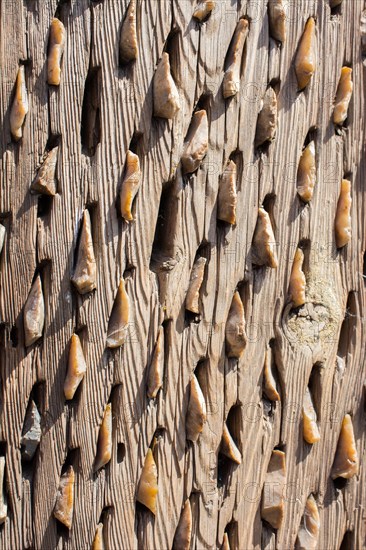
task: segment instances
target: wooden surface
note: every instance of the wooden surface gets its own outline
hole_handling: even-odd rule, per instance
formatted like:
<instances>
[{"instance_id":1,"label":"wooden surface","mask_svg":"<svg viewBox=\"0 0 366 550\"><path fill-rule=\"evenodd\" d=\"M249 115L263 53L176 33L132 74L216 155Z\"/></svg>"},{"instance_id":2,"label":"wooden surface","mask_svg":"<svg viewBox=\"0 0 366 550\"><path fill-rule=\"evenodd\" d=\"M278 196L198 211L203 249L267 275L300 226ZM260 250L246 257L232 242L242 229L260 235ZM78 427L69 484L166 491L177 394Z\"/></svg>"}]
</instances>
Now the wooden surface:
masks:
<instances>
[{"instance_id":1,"label":"wooden surface","mask_svg":"<svg viewBox=\"0 0 366 550\"><path fill-rule=\"evenodd\" d=\"M332 15L327 0L288 1L287 40L282 47L269 37L266 0L217 0L213 13L202 26L191 18L196 3L190 0L137 0L139 58L127 67L118 67L119 32L128 4L125 0L71 0L58 3L54 0L1 0L0 5L0 122L1 126L0 217L8 232L0 261L1 367L1 454L5 456L8 518L0 530L0 548L90 549L100 518L107 549L170 549L183 504L189 496L193 514L192 549L220 548L226 530L232 548L293 549L307 497L313 493L320 511L319 550L343 548L366 549L365 394L365 287L363 264L365 219L364 76L360 27L363 0L346 0ZM285 515L282 528L275 533L260 517L261 490L273 448L285 450L287 469ZM71 284L79 224L85 206L90 210L97 267L97 290L81 298ZM174 121L152 118L152 77L165 46L170 55L172 73L181 96L181 108ZM197 173L182 179L179 163L187 131L196 105L207 110L209 121L209 151ZM352 414L361 472L341 488L329 478L343 414ZM251 243L259 207L269 194L277 244L279 269L252 268ZM225 57L239 17L247 17L251 23L245 47L240 93L224 101L221 88ZM37 269L42 275L47 319L42 340L30 348L24 348L22 310ZM140 159L143 181L134 205L136 222L125 224L115 206L130 142ZM316 17L317 69L309 87L299 95L292 62L308 16ZM117 351L105 349L108 321L121 275L125 276L132 317L126 344ZM225 321L237 285L244 303L249 343L240 361L225 358ZM237 226L230 227L216 221L218 180L230 156L238 165ZM254 151L254 137L260 102L270 82L278 92L279 121L275 141L263 152ZM156 518L135 504L135 494L145 456L155 434L159 489ZM89 70L98 81L96 94L100 109L100 141L93 156L82 144L81 126L84 89ZM296 196L296 169L308 130L313 130L317 154L317 181L312 202L305 207ZM49 87L45 79L49 24L57 9L67 31L60 88ZM189 379L195 370L207 403L208 419L198 443L186 442L185 427ZM28 191L49 141L59 140L56 197L42 201ZM307 304L296 314L288 308L287 292L293 256L299 242L307 240ZM25 63L29 105L22 140L16 145L10 138L9 112L19 61ZM65 402L63 391L70 337L75 330L80 336L89 369L73 401ZM42 415L42 439L30 466L21 462L20 443L25 414L32 388ZM352 240L342 251L336 251L333 224L342 176L352 180ZM70 534L52 516L60 475L71 463L75 470L75 504ZM336 133L331 117L340 71L344 63L353 67L354 90L346 128ZM146 376L160 324L165 323L164 387L155 401L146 398ZM229 421L244 459L218 484L218 454L224 420L233 406ZM191 270L197 251L207 259L199 321L185 314L184 305ZM314 365L313 383L321 440L311 447L302 440L301 403ZM111 463L94 475L93 468L100 423L110 398L113 412L113 449ZM272 406L261 397L264 354L270 341L273 347L282 402Z\"/></svg>"}]
</instances>

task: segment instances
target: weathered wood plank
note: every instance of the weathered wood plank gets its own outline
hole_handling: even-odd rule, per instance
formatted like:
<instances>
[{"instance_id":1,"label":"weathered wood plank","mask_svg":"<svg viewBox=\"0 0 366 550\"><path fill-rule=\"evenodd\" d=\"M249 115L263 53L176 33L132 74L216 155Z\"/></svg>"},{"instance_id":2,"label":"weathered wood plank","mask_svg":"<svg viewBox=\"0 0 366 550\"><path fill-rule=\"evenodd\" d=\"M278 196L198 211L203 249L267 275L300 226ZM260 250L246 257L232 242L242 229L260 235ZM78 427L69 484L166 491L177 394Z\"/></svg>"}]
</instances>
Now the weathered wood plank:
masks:
<instances>
[{"instance_id":1,"label":"weathered wood plank","mask_svg":"<svg viewBox=\"0 0 366 550\"><path fill-rule=\"evenodd\" d=\"M218 0L209 18L201 24L192 18L196 0L136 0L139 53L136 61L119 67L119 34L129 1L49 0L4 0L0 5L0 118L1 122L0 219L7 231L0 262L1 369L0 454L6 457L7 520L0 530L0 548L91 548L98 523L102 522L105 548L171 548L184 501L190 497L193 517L191 548L220 548L226 531L232 548L294 548L306 500L313 493L320 512L319 548L339 548L343 539L353 548L365 548L365 394L366 364L364 356L365 289L363 259L365 249L364 148L365 67L362 61L360 21L364 2L346 0L331 12L328 0L286 2L287 39L282 46L270 36L266 0ZM261 496L269 462L274 447L286 451L286 485L283 523L277 532L261 519ZM84 208L90 211L98 283L94 292L81 297L71 283ZM329 479L344 414L351 413L361 466L359 474L341 486ZM169 52L172 75L178 87L181 107L173 121L153 117L153 77L163 51ZM196 174L182 176L180 161L192 116L196 109L206 109L209 123L209 150ZM41 272L46 311L43 338L29 349L24 347L23 310L34 276ZM239 18L250 21L244 49L239 93L226 101L221 94L226 55ZM252 243L259 208L263 203L272 220L278 257L278 269L253 266ZM298 93L293 61L308 17L316 19L316 71L307 90ZM139 155L143 181L133 206L135 220L129 224L121 218L117 202L128 149ZM241 359L227 359L224 329L235 289L239 290L245 309L247 345ZM131 307L126 342L120 350L106 349L108 323L119 282L123 275ZM217 222L217 200L220 178L229 159L233 159L238 170L236 225ZM49 25L55 15L63 21L67 32L60 87L49 87L46 80ZM278 96L278 121L275 142L258 150L253 145L263 95L270 84ZM195 371L207 405L207 420L197 443L187 442L185 429L190 379ZM72 401L65 401L63 390L70 339L74 331L80 335L88 370ZM342 176L349 178L352 186L352 239L345 248L335 249L334 221ZM18 64L24 62L29 104L21 142L11 142L9 119ZM47 200L28 192L46 149L58 144L57 195ZM306 139L315 140L317 175L313 199L305 206L296 193L297 166ZM34 460L28 465L21 460L21 436L30 395L36 399L42 418L42 438ZM157 517L135 502L147 450L153 443L158 473ZM73 524L69 532L52 516L61 475L71 463L75 471ZM341 67L346 64L353 68L354 90L345 127L336 129L331 119ZM304 249L307 303L297 311L288 305L288 288L294 254L300 242ZM160 325L165 335L163 386L155 400L146 398L147 374ZM112 402L113 425L111 462L94 473L99 430L107 403ZM301 410L309 378L322 439L312 446L303 440ZM197 318L184 310L191 271L197 254L207 259ZM274 373L282 401L271 404L262 393L264 354L270 344L275 358ZM242 454L242 464L232 468L219 451L225 421ZM99 111L94 134L95 152L85 133L95 108Z\"/></svg>"}]
</instances>

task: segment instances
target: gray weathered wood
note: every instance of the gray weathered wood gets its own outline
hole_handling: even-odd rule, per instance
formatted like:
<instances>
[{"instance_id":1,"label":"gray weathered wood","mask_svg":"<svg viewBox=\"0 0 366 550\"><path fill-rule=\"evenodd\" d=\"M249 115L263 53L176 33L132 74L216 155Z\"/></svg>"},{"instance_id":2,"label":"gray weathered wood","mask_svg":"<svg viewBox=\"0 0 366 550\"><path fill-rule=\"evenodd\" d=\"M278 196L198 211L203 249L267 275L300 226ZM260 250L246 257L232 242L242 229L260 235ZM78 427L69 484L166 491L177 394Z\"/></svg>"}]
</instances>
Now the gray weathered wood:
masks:
<instances>
[{"instance_id":1,"label":"gray weathered wood","mask_svg":"<svg viewBox=\"0 0 366 550\"><path fill-rule=\"evenodd\" d=\"M365 72L361 41L361 15L365 7L363 0L346 0L331 13L328 0L283 0L287 8L287 38L282 47L269 36L267 0L218 0L209 18L201 24L192 18L196 0L137 0L139 55L135 62L119 67L119 33L128 5L128 0L67 0L1 0L0 5L0 119L1 123L0 218L7 231L0 259L1 385L0 455L5 456L8 518L0 530L0 548L90 548L101 520L106 549L170 549L184 502L190 497L193 519L191 549L220 548L226 531L232 548L293 548L308 496L314 494L320 513L319 549L339 548L347 531L352 549L366 548L365 407L365 284L362 259L365 250L364 149ZM287 471L284 522L276 533L260 517L261 492L273 448L285 450ZM90 211L97 268L97 289L81 297L71 283L80 224L85 207ZM153 117L152 78L165 47L169 52L172 75L179 90L181 107L173 121ZM361 471L341 489L330 477L342 419L346 412L352 415ZM184 142L195 107L208 110L209 150L198 172L183 178L180 163ZM260 205L269 206L277 243L278 269L254 268L251 261L251 244ZM244 50L240 93L224 101L222 93L225 57L240 16L249 18L249 31ZM46 310L45 330L39 343L25 349L22 311L35 275L41 272ZM308 88L299 94L292 61L308 17L316 18L317 69ZM143 181L133 206L135 222L125 223L116 207L126 155L131 143L140 160ZM125 277L131 312L128 341L118 350L105 349L108 320L121 276ZM225 357L225 325L234 291L238 287L244 304L248 344L239 362ZM147 450L156 434L154 454L158 470L157 517L135 505L135 494ZM238 167L236 226L217 222L217 199L220 177L230 157ZM312 201L306 206L297 197L295 172L309 130L316 145L317 180ZM270 83L278 95L278 126L274 142L260 151L253 149L260 103ZM92 98L100 107L100 141L93 155L83 147L81 133L83 97L88 73L97 83ZM186 441L185 424L190 379L198 364L196 375L205 397L208 419L196 444ZM20 143L10 141L9 113L19 60L25 64L29 106ZM67 29L60 87L47 85L47 50L49 27L55 12ZM73 400L66 403L63 392L70 337L77 330L89 368ZM333 225L341 182L345 175L352 181L352 241L337 252ZM288 306L287 292L293 257L300 241L306 243L307 304L296 313ZM61 475L71 463L75 470L75 498L72 530L60 528L52 514ZM29 190L49 144L58 145L57 194L46 201ZM21 437L31 391L41 415L42 437L31 466L21 462ZM342 65L353 67L354 90L346 127L336 131L332 122L333 103ZM147 374L160 325L164 324L164 387L152 401L146 395ZM218 485L219 449L224 424L231 409L229 425L243 460ZM109 399L113 414L113 447L111 463L94 474L93 469L100 425ZM311 373L321 441L310 447L303 439L301 417L302 402ZM198 320L185 312L185 299L197 250L206 263ZM276 365L275 375L282 400L271 407L262 395L264 356L271 341Z\"/></svg>"}]
</instances>

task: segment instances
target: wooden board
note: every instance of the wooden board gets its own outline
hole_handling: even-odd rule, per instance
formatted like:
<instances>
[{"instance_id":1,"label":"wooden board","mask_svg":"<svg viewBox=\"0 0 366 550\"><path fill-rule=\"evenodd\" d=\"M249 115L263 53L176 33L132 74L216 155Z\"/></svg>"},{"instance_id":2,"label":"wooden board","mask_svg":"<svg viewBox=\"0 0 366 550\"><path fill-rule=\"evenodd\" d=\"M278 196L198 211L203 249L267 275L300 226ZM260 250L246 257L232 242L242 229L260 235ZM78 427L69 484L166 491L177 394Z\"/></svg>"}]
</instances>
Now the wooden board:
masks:
<instances>
[{"instance_id":1,"label":"wooden board","mask_svg":"<svg viewBox=\"0 0 366 550\"><path fill-rule=\"evenodd\" d=\"M331 12L327 0L287 0L287 40L282 47L269 36L267 0L218 0L210 17L201 25L192 18L195 0L137 0L139 58L126 68L118 65L119 32L128 4L125 0L2 0L0 4L0 115L1 126L0 217L8 232L0 259L1 377L0 453L6 457L7 521L0 528L0 548L91 548L97 525L102 517L106 549L170 549L185 498L191 499L193 514L192 549L220 549L226 530L232 548L293 548L308 495L314 494L320 511L319 549L342 548L366 549L365 406L365 276L363 262L365 247L365 150L364 146L365 72L361 43L362 0L343 0L343 6ZM271 452L276 446L286 451L287 474L284 522L277 532L260 519L261 494ZM82 298L70 283L80 220L85 207L90 210L97 267L97 290ZM181 107L173 122L153 117L152 79L163 50L170 52L171 69L179 90ZM209 121L209 150L198 172L183 178L179 159L195 106L206 108ZM361 466L359 474L341 488L329 478L344 413L351 413ZM279 261L278 269L252 267L251 245L259 207L269 195ZM238 20L244 16L251 22L244 52L240 91L233 99L222 99L225 56ZM136 221L127 225L115 208L126 156L131 143L140 159L143 181L134 206ZM23 309L34 275L41 271L46 309L45 329L41 342L29 348L24 347ZM298 94L293 60L308 17L316 18L317 70L308 89ZM93 156L82 147L81 128L85 84L91 69L99 80L100 141ZM127 343L116 351L105 349L108 322L118 284L123 274L132 307ZM225 355L225 325L233 294L238 285L243 299L249 343L239 362ZM220 175L233 154L239 167L237 223L231 228L217 222L217 198ZM156 518L135 504L135 494L145 456L155 434L157 438L158 498ZM278 89L279 116L275 142L259 153L253 146L260 102L270 82ZM294 253L300 241L307 242L308 279L306 316L289 311L287 291ZM309 129L316 142L317 182L312 203L303 206L296 194L296 167ZM42 200L28 191L50 139L59 141L57 169L58 192L53 199ZM186 442L185 429L189 379L196 368L209 413L198 443ZM89 369L74 400L66 403L63 393L70 337L75 330L79 333ZM67 30L60 88L48 87L46 79L49 26L55 11ZM73 464L76 474L73 525L69 533L52 516L60 475L66 464ZM349 175L352 185L352 240L343 250L336 251L334 220L342 176ZM20 440L30 394L37 396L43 434L35 457L29 466L21 461ZM29 102L22 141L11 142L9 116L19 62L24 63ZM332 122L333 103L342 65L353 67L354 90L346 127L337 133ZM301 415L303 398L313 367L321 441L312 446L303 441ZM220 470L218 456L224 421L234 405L233 419L243 463L226 474ZM164 385L155 401L146 398L146 374L161 323L165 334ZM186 314L184 304L196 251L207 259L198 323ZM113 413L113 446L110 464L93 474L99 429L107 402L111 400ZM262 396L264 354L271 341L276 361L282 401L269 409ZM157 224L165 238L154 239Z\"/></svg>"}]
</instances>

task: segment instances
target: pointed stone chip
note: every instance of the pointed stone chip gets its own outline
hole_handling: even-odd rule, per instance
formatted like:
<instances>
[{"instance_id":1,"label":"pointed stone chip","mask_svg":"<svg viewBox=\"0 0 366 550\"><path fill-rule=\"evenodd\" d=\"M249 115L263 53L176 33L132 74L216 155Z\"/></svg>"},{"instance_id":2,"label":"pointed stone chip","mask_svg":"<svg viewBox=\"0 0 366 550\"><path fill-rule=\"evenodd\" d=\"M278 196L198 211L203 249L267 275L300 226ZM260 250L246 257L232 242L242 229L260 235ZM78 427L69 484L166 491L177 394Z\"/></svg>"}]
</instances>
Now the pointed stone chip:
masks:
<instances>
[{"instance_id":1,"label":"pointed stone chip","mask_svg":"<svg viewBox=\"0 0 366 550\"><path fill-rule=\"evenodd\" d=\"M0 224L0 254L2 250L4 245L6 233L6 229L4 225Z\"/></svg>"},{"instance_id":2,"label":"pointed stone chip","mask_svg":"<svg viewBox=\"0 0 366 550\"><path fill-rule=\"evenodd\" d=\"M125 172L120 193L120 210L123 218L127 221L133 221L132 208L132 203L141 185L141 175L139 157L130 151L127 151Z\"/></svg>"},{"instance_id":3,"label":"pointed stone chip","mask_svg":"<svg viewBox=\"0 0 366 550\"><path fill-rule=\"evenodd\" d=\"M302 250L298 248L295 253L291 273L289 285L289 297L291 301L294 308L299 307L305 304L305 298L306 280L305 275L302 269L304 258L304 254Z\"/></svg>"},{"instance_id":4,"label":"pointed stone chip","mask_svg":"<svg viewBox=\"0 0 366 550\"><path fill-rule=\"evenodd\" d=\"M314 444L320 440L320 433L317 424L317 415L313 403L312 397L309 388L306 388L303 405L303 435L306 442L310 444Z\"/></svg>"},{"instance_id":5,"label":"pointed stone chip","mask_svg":"<svg viewBox=\"0 0 366 550\"><path fill-rule=\"evenodd\" d=\"M268 7L269 21L270 35L276 40L282 43L284 43L286 39L286 15L283 0L269 0Z\"/></svg>"},{"instance_id":6,"label":"pointed stone chip","mask_svg":"<svg viewBox=\"0 0 366 550\"><path fill-rule=\"evenodd\" d=\"M297 173L297 192L303 202L308 203L313 198L313 194L316 181L316 169L315 146L314 141L311 141L302 152L299 163Z\"/></svg>"},{"instance_id":7,"label":"pointed stone chip","mask_svg":"<svg viewBox=\"0 0 366 550\"><path fill-rule=\"evenodd\" d=\"M244 313L244 307L238 291L237 290L234 294L227 318L225 329L226 353L229 358L240 358L247 344L246 325Z\"/></svg>"},{"instance_id":8,"label":"pointed stone chip","mask_svg":"<svg viewBox=\"0 0 366 550\"><path fill-rule=\"evenodd\" d=\"M203 257L199 257L195 262L193 266L191 271L188 291L186 297L185 304L186 310L187 310L193 313L199 313L199 300L200 290L204 277L205 266L207 262L207 259Z\"/></svg>"},{"instance_id":9,"label":"pointed stone chip","mask_svg":"<svg viewBox=\"0 0 366 550\"><path fill-rule=\"evenodd\" d=\"M316 44L315 25L315 21L311 16L307 22L302 36L300 41L295 60L295 71L298 83L299 91L300 91L307 87L316 69Z\"/></svg>"},{"instance_id":10,"label":"pointed stone chip","mask_svg":"<svg viewBox=\"0 0 366 550\"><path fill-rule=\"evenodd\" d=\"M99 523L97 527L95 535L92 546L92 550L105 550L105 546L103 536L103 524Z\"/></svg>"},{"instance_id":11,"label":"pointed stone chip","mask_svg":"<svg viewBox=\"0 0 366 550\"><path fill-rule=\"evenodd\" d=\"M355 441L352 420L349 414L346 414L343 420L336 451L331 474L332 480L341 477L348 480L358 473L359 465L359 460Z\"/></svg>"},{"instance_id":12,"label":"pointed stone chip","mask_svg":"<svg viewBox=\"0 0 366 550\"><path fill-rule=\"evenodd\" d=\"M190 383L190 391L189 402L186 415L186 438L194 443L198 438L203 429L205 423L207 419L207 413L205 399L197 379L193 373Z\"/></svg>"},{"instance_id":13,"label":"pointed stone chip","mask_svg":"<svg viewBox=\"0 0 366 550\"><path fill-rule=\"evenodd\" d=\"M285 453L275 449L272 453L264 483L261 506L261 516L266 521L275 529L279 529L281 527L284 515L284 495L286 479L285 457Z\"/></svg>"},{"instance_id":14,"label":"pointed stone chip","mask_svg":"<svg viewBox=\"0 0 366 550\"><path fill-rule=\"evenodd\" d=\"M31 461L33 459L41 438L41 417L36 405L32 399L28 406L22 432L21 440L21 444L22 448L21 450L22 458L27 461Z\"/></svg>"},{"instance_id":15,"label":"pointed stone chip","mask_svg":"<svg viewBox=\"0 0 366 550\"><path fill-rule=\"evenodd\" d=\"M96 288L96 262L94 252L90 216L89 212L86 208L84 212L78 249L77 254L77 261L73 276L71 280L80 294L83 295L90 292Z\"/></svg>"},{"instance_id":16,"label":"pointed stone chip","mask_svg":"<svg viewBox=\"0 0 366 550\"><path fill-rule=\"evenodd\" d=\"M86 372L87 368L83 351L80 340L78 335L74 334L71 337L68 361L68 369L64 384L64 393L67 400L73 399L75 393Z\"/></svg>"},{"instance_id":17,"label":"pointed stone chip","mask_svg":"<svg viewBox=\"0 0 366 550\"><path fill-rule=\"evenodd\" d=\"M153 83L154 113L154 116L172 120L180 108L180 100L178 90L174 81L171 75L169 57L168 53L164 52L155 72Z\"/></svg>"},{"instance_id":18,"label":"pointed stone chip","mask_svg":"<svg viewBox=\"0 0 366 550\"><path fill-rule=\"evenodd\" d=\"M337 125L341 125L347 120L349 103L350 103L353 91L352 73L352 69L348 67L343 67L341 71L341 76L339 81L336 95L335 104L333 115L333 123Z\"/></svg>"},{"instance_id":19,"label":"pointed stone chip","mask_svg":"<svg viewBox=\"0 0 366 550\"><path fill-rule=\"evenodd\" d=\"M221 548L221 550L230 550L230 545L228 535L225 531L223 538L223 542Z\"/></svg>"},{"instance_id":20,"label":"pointed stone chip","mask_svg":"<svg viewBox=\"0 0 366 550\"><path fill-rule=\"evenodd\" d=\"M147 383L147 396L150 398L155 398L159 390L163 385L163 381L162 377L164 364L164 330L162 326L159 329L158 335L149 369Z\"/></svg>"},{"instance_id":21,"label":"pointed stone chip","mask_svg":"<svg viewBox=\"0 0 366 550\"><path fill-rule=\"evenodd\" d=\"M18 70L15 86L15 92L13 101L10 112L10 126L11 134L14 140L15 141L19 141L22 137L23 134L22 129L26 115L27 115L29 107L28 101L28 97L25 80L25 69L23 65L21 65Z\"/></svg>"},{"instance_id":22,"label":"pointed stone chip","mask_svg":"<svg viewBox=\"0 0 366 550\"><path fill-rule=\"evenodd\" d=\"M136 0L131 0L124 20L122 25L120 38L119 51L120 57L120 61L125 64L137 59L138 55L137 25L136 18Z\"/></svg>"},{"instance_id":23,"label":"pointed stone chip","mask_svg":"<svg viewBox=\"0 0 366 550\"><path fill-rule=\"evenodd\" d=\"M114 302L108 325L107 340L107 348L116 348L121 346L124 344L129 320L129 308L130 310L129 299L125 287L125 283L122 277L120 282Z\"/></svg>"},{"instance_id":24,"label":"pointed stone chip","mask_svg":"<svg viewBox=\"0 0 366 550\"><path fill-rule=\"evenodd\" d=\"M98 438L97 449L97 454L95 459L94 470L95 472L104 466L110 461L112 453L112 405L110 402L106 407L104 414L103 420L101 425Z\"/></svg>"},{"instance_id":25,"label":"pointed stone chip","mask_svg":"<svg viewBox=\"0 0 366 550\"><path fill-rule=\"evenodd\" d=\"M69 466L66 472L61 476L54 509L53 512L54 517L67 527L69 529L71 529L73 516L74 500L74 489L75 475L73 467Z\"/></svg>"},{"instance_id":26,"label":"pointed stone chip","mask_svg":"<svg viewBox=\"0 0 366 550\"><path fill-rule=\"evenodd\" d=\"M231 41L227 55L225 64L226 68L223 81L223 95L224 99L231 97L237 94L240 88L240 72L243 50L244 45L248 34L249 24L247 20L242 18L238 23Z\"/></svg>"},{"instance_id":27,"label":"pointed stone chip","mask_svg":"<svg viewBox=\"0 0 366 550\"><path fill-rule=\"evenodd\" d=\"M157 469L151 448L149 448L146 455L144 465L141 474L136 497L137 501L144 505L155 515L157 509L156 505L158 490L158 480Z\"/></svg>"},{"instance_id":28,"label":"pointed stone chip","mask_svg":"<svg viewBox=\"0 0 366 550\"><path fill-rule=\"evenodd\" d=\"M237 195L236 189L237 171L236 165L231 159L226 166L220 180L218 196L218 204L217 217L218 219L233 225L236 223L236 217Z\"/></svg>"},{"instance_id":29,"label":"pointed stone chip","mask_svg":"<svg viewBox=\"0 0 366 550\"><path fill-rule=\"evenodd\" d=\"M192 119L184 146L184 151L181 159L183 175L195 172L199 167L208 150L208 125L207 114L205 110L195 111Z\"/></svg>"},{"instance_id":30,"label":"pointed stone chip","mask_svg":"<svg viewBox=\"0 0 366 550\"><path fill-rule=\"evenodd\" d=\"M241 464L242 458L241 454L234 441L229 431L225 421L223 428L223 432L220 447L220 452L227 457L237 464Z\"/></svg>"},{"instance_id":31,"label":"pointed stone chip","mask_svg":"<svg viewBox=\"0 0 366 550\"><path fill-rule=\"evenodd\" d=\"M185 502L176 530L172 546L172 550L190 550L191 537L192 531L192 512L189 498Z\"/></svg>"},{"instance_id":32,"label":"pointed stone chip","mask_svg":"<svg viewBox=\"0 0 366 550\"><path fill-rule=\"evenodd\" d=\"M258 216L252 244L252 254L253 264L260 266L265 266L273 268L277 268L278 264L276 249L276 243L269 215L263 207L258 208Z\"/></svg>"},{"instance_id":33,"label":"pointed stone chip","mask_svg":"<svg viewBox=\"0 0 366 550\"><path fill-rule=\"evenodd\" d=\"M205 1L199 3L195 9L193 13L193 17L199 21L202 22L211 12L214 9L215 5L215 1L213 0L203 0Z\"/></svg>"},{"instance_id":34,"label":"pointed stone chip","mask_svg":"<svg viewBox=\"0 0 366 550\"><path fill-rule=\"evenodd\" d=\"M306 502L304 513L298 533L295 548L297 550L317 550L320 526L320 518L317 505L313 495L310 495Z\"/></svg>"},{"instance_id":35,"label":"pointed stone chip","mask_svg":"<svg viewBox=\"0 0 366 550\"><path fill-rule=\"evenodd\" d=\"M272 360L273 356L272 351L270 347L268 347L265 354L264 369L263 386L263 390L268 399L272 401L280 401L280 396L276 388L276 382L272 370Z\"/></svg>"},{"instance_id":36,"label":"pointed stone chip","mask_svg":"<svg viewBox=\"0 0 366 550\"><path fill-rule=\"evenodd\" d=\"M352 204L351 191L351 183L349 180L343 179L341 185L341 189L337 205L335 221L335 235L337 248L342 248L350 241L352 233L351 208Z\"/></svg>"},{"instance_id":37,"label":"pointed stone chip","mask_svg":"<svg viewBox=\"0 0 366 550\"><path fill-rule=\"evenodd\" d=\"M39 273L33 283L24 307L24 332L25 346L28 347L41 338L44 326L45 316L45 309L41 278Z\"/></svg>"},{"instance_id":38,"label":"pointed stone chip","mask_svg":"<svg viewBox=\"0 0 366 550\"><path fill-rule=\"evenodd\" d=\"M56 195L56 184L55 173L57 160L58 148L59 147L55 147L48 152L46 157L39 169L36 176L31 185L31 191L37 193L52 196Z\"/></svg>"},{"instance_id":39,"label":"pointed stone chip","mask_svg":"<svg viewBox=\"0 0 366 550\"><path fill-rule=\"evenodd\" d=\"M266 143L274 141L277 127L277 97L275 92L271 86L267 90L261 103L261 109L258 115L256 128L255 141L255 147L257 148Z\"/></svg>"},{"instance_id":40,"label":"pointed stone chip","mask_svg":"<svg viewBox=\"0 0 366 550\"><path fill-rule=\"evenodd\" d=\"M7 500L5 490L5 457L0 457L0 525L4 523L6 521L7 515Z\"/></svg>"},{"instance_id":41,"label":"pointed stone chip","mask_svg":"<svg viewBox=\"0 0 366 550\"><path fill-rule=\"evenodd\" d=\"M48 84L51 85L59 86L61 77L61 63L66 37L66 32L63 24L58 18L54 18L51 23L49 41L48 68L47 66L48 74Z\"/></svg>"}]
</instances>

